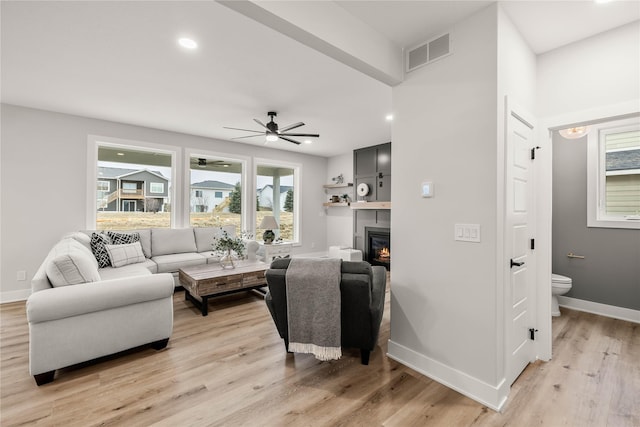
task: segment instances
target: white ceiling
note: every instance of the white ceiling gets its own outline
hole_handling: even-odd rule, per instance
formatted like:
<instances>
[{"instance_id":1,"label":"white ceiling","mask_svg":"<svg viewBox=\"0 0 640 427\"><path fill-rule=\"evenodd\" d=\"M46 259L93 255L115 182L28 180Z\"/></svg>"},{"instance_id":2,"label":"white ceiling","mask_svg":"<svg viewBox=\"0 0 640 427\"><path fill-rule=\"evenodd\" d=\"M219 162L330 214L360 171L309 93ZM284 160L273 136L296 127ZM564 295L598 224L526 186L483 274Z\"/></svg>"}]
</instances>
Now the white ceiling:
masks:
<instances>
[{"instance_id":1,"label":"white ceiling","mask_svg":"<svg viewBox=\"0 0 640 427\"><path fill-rule=\"evenodd\" d=\"M238 13L212 1L186 2L68 2L64 1L22 2L2 1L2 15L2 102L228 140L246 133L222 128L226 126L260 130L252 118L267 122L267 111L277 111L279 127L300 121L307 123L294 131L318 133L322 136L311 144L298 146L284 141L269 144L273 147L324 156L331 156L391 140L391 125L383 119L391 110L391 88ZM640 18L640 1L595 5L592 1L551 2L509 1L503 7L536 53L540 53ZM412 47L446 30L453 24L491 3L486 1L338 1L344 9L402 47ZM177 46L176 38L188 35L198 41L199 49L186 52ZM236 142L263 145L263 138L248 138Z\"/></svg>"}]
</instances>

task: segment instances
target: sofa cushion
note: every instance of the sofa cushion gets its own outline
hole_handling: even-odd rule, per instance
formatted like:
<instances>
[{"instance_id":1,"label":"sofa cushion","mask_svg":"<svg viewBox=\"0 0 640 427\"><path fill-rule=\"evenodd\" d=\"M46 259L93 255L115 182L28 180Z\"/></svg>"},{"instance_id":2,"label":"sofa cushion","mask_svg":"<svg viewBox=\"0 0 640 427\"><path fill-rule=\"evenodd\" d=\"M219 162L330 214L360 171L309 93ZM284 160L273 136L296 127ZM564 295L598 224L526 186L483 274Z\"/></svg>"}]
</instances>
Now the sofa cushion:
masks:
<instances>
[{"instance_id":1,"label":"sofa cushion","mask_svg":"<svg viewBox=\"0 0 640 427\"><path fill-rule=\"evenodd\" d=\"M138 233L143 252L146 258L151 258L151 229L138 229L134 230L129 231Z\"/></svg>"},{"instance_id":2,"label":"sofa cushion","mask_svg":"<svg viewBox=\"0 0 640 427\"><path fill-rule=\"evenodd\" d=\"M177 253L179 254L162 255L153 257L152 260L157 264L158 268L157 273L173 272L177 272L180 268L185 267L206 264L206 258L198 253Z\"/></svg>"},{"instance_id":3,"label":"sofa cushion","mask_svg":"<svg viewBox=\"0 0 640 427\"><path fill-rule=\"evenodd\" d=\"M136 232L122 232L109 230L107 233L111 241L111 244L115 245L128 244L136 242L140 240L140 235Z\"/></svg>"},{"instance_id":4,"label":"sofa cushion","mask_svg":"<svg viewBox=\"0 0 640 427\"><path fill-rule=\"evenodd\" d=\"M100 275L91 254L71 244L65 253L61 253L54 256L49 260L46 266L46 273L50 283L54 287L60 287L97 281L101 280ZM79 243L72 241L78 245Z\"/></svg>"},{"instance_id":5,"label":"sofa cushion","mask_svg":"<svg viewBox=\"0 0 640 427\"><path fill-rule=\"evenodd\" d=\"M203 252L212 250L212 245L216 237L221 237L226 230L228 237L235 237L235 226L231 225L230 226L216 227L194 227L193 229L197 248L197 252Z\"/></svg>"},{"instance_id":6,"label":"sofa cushion","mask_svg":"<svg viewBox=\"0 0 640 427\"><path fill-rule=\"evenodd\" d=\"M155 262L149 259L145 259L145 261L116 268L114 267L108 267L99 269L98 271L102 280L106 280L131 277L132 278L138 276L146 276L157 272L157 266Z\"/></svg>"},{"instance_id":7,"label":"sofa cushion","mask_svg":"<svg viewBox=\"0 0 640 427\"><path fill-rule=\"evenodd\" d=\"M90 252L92 252L90 244L90 234L87 234L83 232L77 231L76 232L72 232L67 234L61 239L69 238L73 238L71 239L75 240L81 244Z\"/></svg>"},{"instance_id":8,"label":"sofa cushion","mask_svg":"<svg viewBox=\"0 0 640 427\"><path fill-rule=\"evenodd\" d=\"M145 261L145 259L140 242L136 241L128 244L120 244L104 245L109 255L112 266L118 268L126 265L139 263Z\"/></svg>"},{"instance_id":9,"label":"sofa cushion","mask_svg":"<svg viewBox=\"0 0 640 427\"><path fill-rule=\"evenodd\" d=\"M111 244L111 241L109 237L106 233L99 232L95 232L91 234L90 245L92 252L96 259L98 263L99 268L102 268L110 266L110 259L107 251L104 245Z\"/></svg>"},{"instance_id":10,"label":"sofa cushion","mask_svg":"<svg viewBox=\"0 0 640 427\"><path fill-rule=\"evenodd\" d=\"M167 229L153 228L151 234L151 242L152 258L157 256L193 252L197 252L193 229L192 228L178 229Z\"/></svg>"}]
</instances>

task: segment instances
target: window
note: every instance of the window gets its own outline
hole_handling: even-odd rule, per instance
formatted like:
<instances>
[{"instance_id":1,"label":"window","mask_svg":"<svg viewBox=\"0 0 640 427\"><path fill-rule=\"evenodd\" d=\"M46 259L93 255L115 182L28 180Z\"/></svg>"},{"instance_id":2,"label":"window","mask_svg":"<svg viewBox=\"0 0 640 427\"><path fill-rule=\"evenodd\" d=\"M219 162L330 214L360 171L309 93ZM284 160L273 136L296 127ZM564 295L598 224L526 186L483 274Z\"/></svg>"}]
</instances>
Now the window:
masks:
<instances>
[{"instance_id":1,"label":"window","mask_svg":"<svg viewBox=\"0 0 640 427\"><path fill-rule=\"evenodd\" d=\"M290 242L299 242L298 232L299 228L297 190L300 166L294 165L289 165L258 160L256 168L256 229L258 240L265 230L259 228L263 218L268 215L274 216L279 226L279 230L273 230L277 238Z\"/></svg>"},{"instance_id":2,"label":"window","mask_svg":"<svg viewBox=\"0 0 640 427\"><path fill-rule=\"evenodd\" d=\"M640 228L640 118L635 118L602 123L593 125L588 137L588 227Z\"/></svg>"},{"instance_id":3,"label":"window","mask_svg":"<svg viewBox=\"0 0 640 427\"><path fill-rule=\"evenodd\" d=\"M129 194L136 194L138 189L136 183L134 182L122 182L122 193Z\"/></svg>"},{"instance_id":4,"label":"window","mask_svg":"<svg viewBox=\"0 0 640 427\"><path fill-rule=\"evenodd\" d=\"M96 184L94 192L96 207L89 217L89 226L100 230L111 229L132 229L171 226L171 203L170 194L165 194L165 182L169 189L172 175L173 154L156 147L145 147L132 144L113 143L108 141L103 142L90 138L91 149L95 152L97 162L89 173L95 173ZM149 189L153 196L145 194L145 183L149 183ZM95 215L95 221L93 225L91 215Z\"/></svg>"},{"instance_id":5,"label":"window","mask_svg":"<svg viewBox=\"0 0 640 427\"><path fill-rule=\"evenodd\" d=\"M150 193L160 194L164 193L164 183L152 182L150 184Z\"/></svg>"},{"instance_id":6,"label":"window","mask_svg":"<svg viewBox=\"0 0 640 427\"><path fill-rule=\"evenodd\" d=\"M236 233L239 235L243 229L242 186L244 167L245 162L242 160L225 158L217 155L209 154L190 154L190 184L191 188L190 195L190 225L194 227L206 227L232 225L236 226ZM228 196L224 197L225 192Z\"/></svg>"},{"instance_id":7,"label":"window","mask_svg":"<svg viewBox=\"0 0 640 427\"><path fill-rule=\"evenodd\" d=\"M97 191L108 192L110 191L110 182L108 181L100 181L100 179L97 183Z\"/></svg>"}]
</instances>

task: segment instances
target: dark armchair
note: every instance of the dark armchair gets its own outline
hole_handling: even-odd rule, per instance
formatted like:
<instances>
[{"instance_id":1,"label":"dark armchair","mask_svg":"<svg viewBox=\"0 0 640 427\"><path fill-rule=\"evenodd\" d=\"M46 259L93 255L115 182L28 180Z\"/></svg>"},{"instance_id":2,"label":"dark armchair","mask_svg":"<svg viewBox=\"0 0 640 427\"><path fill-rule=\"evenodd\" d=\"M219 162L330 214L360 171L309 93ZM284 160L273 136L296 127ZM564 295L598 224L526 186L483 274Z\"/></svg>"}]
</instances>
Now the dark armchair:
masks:
<instances>
[{"instance_id":1,"label":"dark armchair","mask_svg":"<svg viewBox=\"0 0 640 427\"><path fill-rule=\"evenodd\" d=\"M343 261L341 265L341 343L342 347L360 348L361 352L361 360L364 365L368 365L370 353L376 345L384 308L386 281L386 271L384 267L371 265L365 261L355 262ZM291 259L275 259L265 274L269 289L265 297L265 301L280 335L284 340L287 351L289 342L288 335L288 327L286 285L286 272Z\"/></svg>"}]
</instances>

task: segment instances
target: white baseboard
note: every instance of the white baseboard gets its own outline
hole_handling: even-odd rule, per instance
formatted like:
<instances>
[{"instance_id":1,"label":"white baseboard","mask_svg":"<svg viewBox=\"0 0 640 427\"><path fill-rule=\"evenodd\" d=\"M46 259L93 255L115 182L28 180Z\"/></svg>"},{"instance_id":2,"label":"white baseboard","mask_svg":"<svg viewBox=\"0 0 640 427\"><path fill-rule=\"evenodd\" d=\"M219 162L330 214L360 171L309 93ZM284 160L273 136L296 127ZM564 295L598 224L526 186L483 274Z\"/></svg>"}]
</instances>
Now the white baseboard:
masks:
<instances>
[{"instance_id":1,"label":"white baseboard","mask_svg":"<svg viewBox=\"0 0 640 427\"><path fill-rule=\"evenodd\" d=\"M595 314L603 316L627 321L635 323L640 323L640 311L631 309L594 302L563 296L558 296L559 306L576 310Z\"/></svg>"},{"instance_id":2,"label":"white baseboard","mask_svg":"<svg viewBox=\"0 0 640 427\"><path fill-rule=\"evenodd\" d=\"M387 356L436 381L494 410L500 412L507 399L510 388L504 379L498 386L493 386L467 374L435 360L414 351L389 339Z\"/></svg>"},{"instance_id":3,"label":"white baseboard","mask_svg":"<svg viewBox=\"0 0 640 427\"><path fill-rule=\"evenodd\" d=\"M18 301L25 301L29 297L31 293L31 289L23 289L19 290L0 292L0 303L6 303Z\"/></svg>"}]
</instances>

